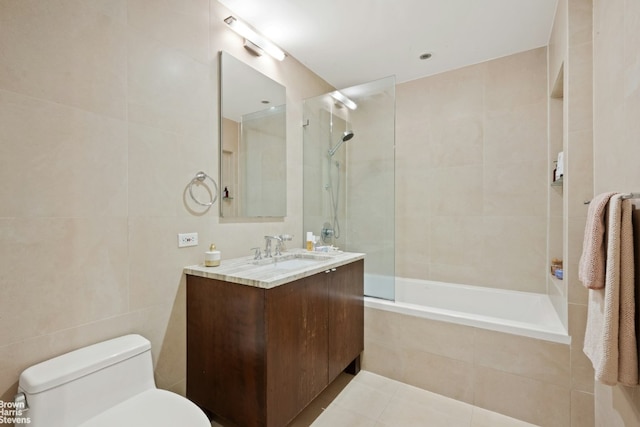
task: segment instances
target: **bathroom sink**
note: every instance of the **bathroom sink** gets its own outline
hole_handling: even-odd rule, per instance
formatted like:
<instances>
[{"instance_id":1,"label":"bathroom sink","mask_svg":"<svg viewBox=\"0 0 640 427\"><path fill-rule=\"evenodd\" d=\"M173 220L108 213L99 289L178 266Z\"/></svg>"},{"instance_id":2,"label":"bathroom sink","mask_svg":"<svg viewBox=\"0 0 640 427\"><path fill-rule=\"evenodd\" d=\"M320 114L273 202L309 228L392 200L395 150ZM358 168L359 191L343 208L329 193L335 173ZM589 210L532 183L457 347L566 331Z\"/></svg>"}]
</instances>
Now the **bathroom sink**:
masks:
<instances>
[{"instance_id":1,"label":"bathroom sink","mask_svg":"<svg viewBox=\"0 0 640 427\"><path fill-rule=\"evenodd\" d=\"M306 268L317 264L323 260L296 258L280 261L276 261L270 264L267 264L267 266L277 269L293 270L297 269Z\"/></svg>"},{"instance_id":2,"label":"bathroom sink","mask_svg":"<svg viewBox=\"0 0 640 427\"><path fill-rule=\"evenodd\" d=\"M312 267L321 263L327 261L327 257L302 254L297 254L294 256L288 256L268 258L252 262L253 264L258 266L261 271L270 270L283 270L290 271L308 268L308 267Z\"/></svg>"},{"instance_id":3,"label":"bathroom sink","mask_svg":"<svg viewBox=\"0 0 640 427\"><path fill-rule=\"evenodd\" d=\"M259 271L269 271L273 270L282 271L289 271L300 270L312 267L331 259L333 257L314 253L298 253L294 254L289 253L281 255L254 261L251 263L258 266Z\"/></svg>"}]
</instances>

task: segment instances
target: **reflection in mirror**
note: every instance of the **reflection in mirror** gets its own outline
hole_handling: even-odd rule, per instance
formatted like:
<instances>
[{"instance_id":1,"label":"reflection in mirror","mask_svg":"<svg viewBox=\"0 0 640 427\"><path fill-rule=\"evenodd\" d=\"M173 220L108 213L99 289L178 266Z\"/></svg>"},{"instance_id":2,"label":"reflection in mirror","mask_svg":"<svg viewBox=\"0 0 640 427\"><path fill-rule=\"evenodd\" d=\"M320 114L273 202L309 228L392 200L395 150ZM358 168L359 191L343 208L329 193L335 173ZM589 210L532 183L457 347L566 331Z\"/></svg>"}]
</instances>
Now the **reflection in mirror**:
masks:
<instances>
[{"instance_id":1,"label":"reflection in mirror","mask_svg":"<svg viewBox=\"0 0 640 427\"><path fill-rule=\"evenodd\" d=\"M220 53L220 186L221 192L220 213L222 217L284 217L286 213L286 88L225 52Z\"/></svg>"}]
</instances>

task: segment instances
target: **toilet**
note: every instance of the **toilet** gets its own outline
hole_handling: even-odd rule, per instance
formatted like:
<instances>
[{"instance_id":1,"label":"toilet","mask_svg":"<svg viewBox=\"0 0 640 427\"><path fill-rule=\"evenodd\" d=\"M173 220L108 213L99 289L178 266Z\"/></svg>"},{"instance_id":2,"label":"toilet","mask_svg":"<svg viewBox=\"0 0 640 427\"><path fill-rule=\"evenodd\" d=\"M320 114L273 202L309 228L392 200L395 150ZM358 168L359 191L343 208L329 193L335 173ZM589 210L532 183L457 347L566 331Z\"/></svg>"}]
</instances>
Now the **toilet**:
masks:
<instances>
[{"instance_id":1,"label":"toilet","mask_svg":"<svg viewBox=\"0 0 640 427\"><path fill-rule=\"evenodd\" d=\"M16 418L16 425L28 425L32 427L102 427L112 426L165 427L185 426L194 427L210 427L210 421L199 407L187 399L177 394L156 388L153 373L150 341L141 336L132 334L88 346L32 366L22 372L20 376L18 393L15 400L16 406L25 408Z\"/></svg>"}]
</instances>

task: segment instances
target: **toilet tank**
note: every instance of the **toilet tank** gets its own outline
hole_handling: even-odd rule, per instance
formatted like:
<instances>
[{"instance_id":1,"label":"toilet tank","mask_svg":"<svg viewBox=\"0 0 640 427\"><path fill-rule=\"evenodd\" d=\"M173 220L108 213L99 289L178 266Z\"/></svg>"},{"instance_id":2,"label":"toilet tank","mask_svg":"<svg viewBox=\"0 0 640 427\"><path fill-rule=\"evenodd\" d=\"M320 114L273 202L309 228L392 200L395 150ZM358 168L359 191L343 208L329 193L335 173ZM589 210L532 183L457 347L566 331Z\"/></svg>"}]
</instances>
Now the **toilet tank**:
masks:
<instances>
[{"instance_id":1,"label":"toilet tank","mask_svg":"<svg viewBox=\"0 0 640 427\"><path fill-rule=\"evenodd\" d=\"M28 410L22 413L26 424L32 427L68 427L78 425L111 407L144 391L155 387L149 341L140 335L128 335L82 348L30 367L20 375L18 392L25 394Z\"/></svg>"}]
</instances>

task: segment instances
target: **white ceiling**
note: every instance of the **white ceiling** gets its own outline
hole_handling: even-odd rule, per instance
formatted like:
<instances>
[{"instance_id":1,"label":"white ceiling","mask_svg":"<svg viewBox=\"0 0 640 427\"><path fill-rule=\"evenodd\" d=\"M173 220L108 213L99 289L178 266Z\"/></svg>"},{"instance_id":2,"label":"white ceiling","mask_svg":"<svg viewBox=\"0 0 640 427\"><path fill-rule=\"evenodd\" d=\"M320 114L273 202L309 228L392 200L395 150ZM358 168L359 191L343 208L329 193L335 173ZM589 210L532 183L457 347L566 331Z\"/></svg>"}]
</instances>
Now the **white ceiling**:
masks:
<instances>
[{"instance_id":1,"label":"white ceiling","mask_svg":"<svg viewBox=\"0 0 640 427\"><path fill-rule=\"evenodd\" d=\"M336 88L343 88L393 75L399 83L547 45L558 0L218 0L232 11L237 18L243 19ZM425 62L419 59L420 53L431 52L434 56Z\"/></svg>"}]
</instances>

